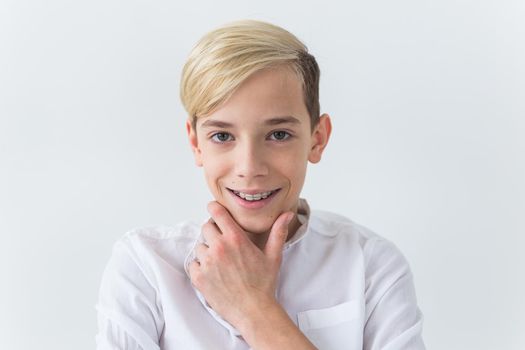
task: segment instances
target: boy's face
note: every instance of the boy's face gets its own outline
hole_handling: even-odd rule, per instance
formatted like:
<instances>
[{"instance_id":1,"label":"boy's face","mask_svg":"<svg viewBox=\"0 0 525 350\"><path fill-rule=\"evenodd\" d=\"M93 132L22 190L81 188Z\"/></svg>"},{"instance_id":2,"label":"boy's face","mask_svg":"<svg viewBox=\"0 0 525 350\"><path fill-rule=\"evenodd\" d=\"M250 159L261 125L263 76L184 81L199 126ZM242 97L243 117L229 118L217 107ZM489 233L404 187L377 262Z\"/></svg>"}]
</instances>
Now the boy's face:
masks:
<instances>
[{"instance_id":1,"label":"boy's face","mask_svg":"<svg viewBox=\"0 0 525 350\"><path fill-rule=\"evenodd\" d=\"M187 121L187 129L197 166L203 166L207 183L215 199L227 209L236 221L245 230L252 233L267 233L279 215L286 211L296 212L299 197L304 181L308 161L315 163L319 161L330 134L331 128L329 117L324 114L312 134L311 129L310 118L304 103L302 87L298 78L289 68L280 67L257 72L242 84L229 100L207 116L198 118L195 131L191 126L191 122Z\"/></svg>"}]
</instances>

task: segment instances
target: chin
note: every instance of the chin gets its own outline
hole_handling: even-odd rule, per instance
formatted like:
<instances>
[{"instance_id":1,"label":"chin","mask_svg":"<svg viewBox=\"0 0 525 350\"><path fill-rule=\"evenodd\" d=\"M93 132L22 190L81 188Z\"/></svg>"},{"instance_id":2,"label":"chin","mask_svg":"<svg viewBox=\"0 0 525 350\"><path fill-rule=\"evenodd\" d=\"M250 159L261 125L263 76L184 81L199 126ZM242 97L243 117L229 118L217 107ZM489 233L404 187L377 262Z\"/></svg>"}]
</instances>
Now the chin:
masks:
<instances>
[{"instance_id":1,"label":"chin","mask_svg":"<svg viewBox=\"0 0 525 350\"><path fill-rule=\"evenodd\" d=\"M251 210L240 208L238 204L234 202L232 203L230 198L216 197L218 202L226 208L232 217L241 227L245 231L255 234L262 234L267 233L271 230L274 223L281 213L286 210L281 209L284 205L281 198L275 198L276 200L265 208L253 210Z\"/></svg>"},{"instance_id":2,"label":"chin","mask_svg":"<svg viewBox=\"0 0 525 350\"><path fill-rule=\"evenodd\" d=\"M275 220L276 219L270 218L264 219L245 217L240 218L234 218L244 230L251 233L258 234L268 233L271 229Z\"/></svg>"}]
</instances>

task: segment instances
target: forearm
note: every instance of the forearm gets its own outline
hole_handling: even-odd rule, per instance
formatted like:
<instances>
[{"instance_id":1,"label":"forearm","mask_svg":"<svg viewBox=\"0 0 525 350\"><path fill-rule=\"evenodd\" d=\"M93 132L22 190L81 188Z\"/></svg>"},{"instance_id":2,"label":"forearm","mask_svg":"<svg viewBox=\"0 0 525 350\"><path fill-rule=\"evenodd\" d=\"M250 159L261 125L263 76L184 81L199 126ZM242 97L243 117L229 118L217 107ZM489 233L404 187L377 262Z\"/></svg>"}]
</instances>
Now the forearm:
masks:
<instances>
[{"instance_id":1,"label":"forearm","mask_svg":"<svg viewBox=\"0 0 525 350\"><path fill-rule=\"evenodd\" d=\"M289 317L283 308L276 302L271 302L268 307L263 308L259 305L256 311L252 312L250 317L245 319L241 327L240 331L247 343L255 350L293 349L299 349L304 350L316 348L297 327Z\"/></svg>"}]
</instances>

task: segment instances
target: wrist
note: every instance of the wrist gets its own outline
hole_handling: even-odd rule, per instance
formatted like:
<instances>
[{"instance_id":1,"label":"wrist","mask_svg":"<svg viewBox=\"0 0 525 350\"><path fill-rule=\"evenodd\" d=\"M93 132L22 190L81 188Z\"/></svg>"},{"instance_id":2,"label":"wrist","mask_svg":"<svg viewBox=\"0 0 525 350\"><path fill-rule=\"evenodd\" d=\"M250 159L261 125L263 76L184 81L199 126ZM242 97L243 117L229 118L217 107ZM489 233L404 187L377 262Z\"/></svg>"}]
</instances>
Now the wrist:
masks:
<instances>
[{"instance_id":1,"label":"wrist","mask_svg":"<svg viewBox=\"0 0 525 350\"><path fill-rule=\"evenodd\" d=\"M248 303L245 306L243 314L239 316L237 323L237 328L241 334L251 334L257 329L265 325L270 321L279 316L280 310L284 311L275 298L270 297L266 297L258 300L254 300Z\"/></svg>"},{"instance_id":2,"label":"wrist","mask_svg":"<svg viewBox=\"0 0 525 350\"><path fill-rule=\"evenodd\" d=\"M240 325L239 330L247 343L254 349L262 350L263 349L287 349L291 348L310 349L316 349L314 345L301 333L284 309L275 299L265 304L259 304Z\"/></svg>"}]
</instances>

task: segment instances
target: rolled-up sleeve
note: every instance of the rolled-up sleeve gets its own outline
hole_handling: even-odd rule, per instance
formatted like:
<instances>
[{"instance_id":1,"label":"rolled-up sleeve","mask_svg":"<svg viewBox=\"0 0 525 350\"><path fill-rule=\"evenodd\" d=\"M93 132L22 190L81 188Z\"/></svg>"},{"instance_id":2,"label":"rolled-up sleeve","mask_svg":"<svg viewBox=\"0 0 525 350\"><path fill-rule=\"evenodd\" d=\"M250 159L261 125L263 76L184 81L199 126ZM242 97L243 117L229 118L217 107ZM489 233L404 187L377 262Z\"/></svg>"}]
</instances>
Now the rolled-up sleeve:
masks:
<instances>
[{"instance_id":1,"label":"rolled-up sleeve","mask_svg":"<svg viewBox=\"0 0 525 350\"><path fill-rule=\"evenodd\" d=\"M372 242L368 248L366 267L366 319L364 333L364 349L369 350L424 350L425 346L422 339L422 329L423 317L418 307L412 275L408 263L400 251L389 241L379 239Z\"/></svg>"}]
</instances>

